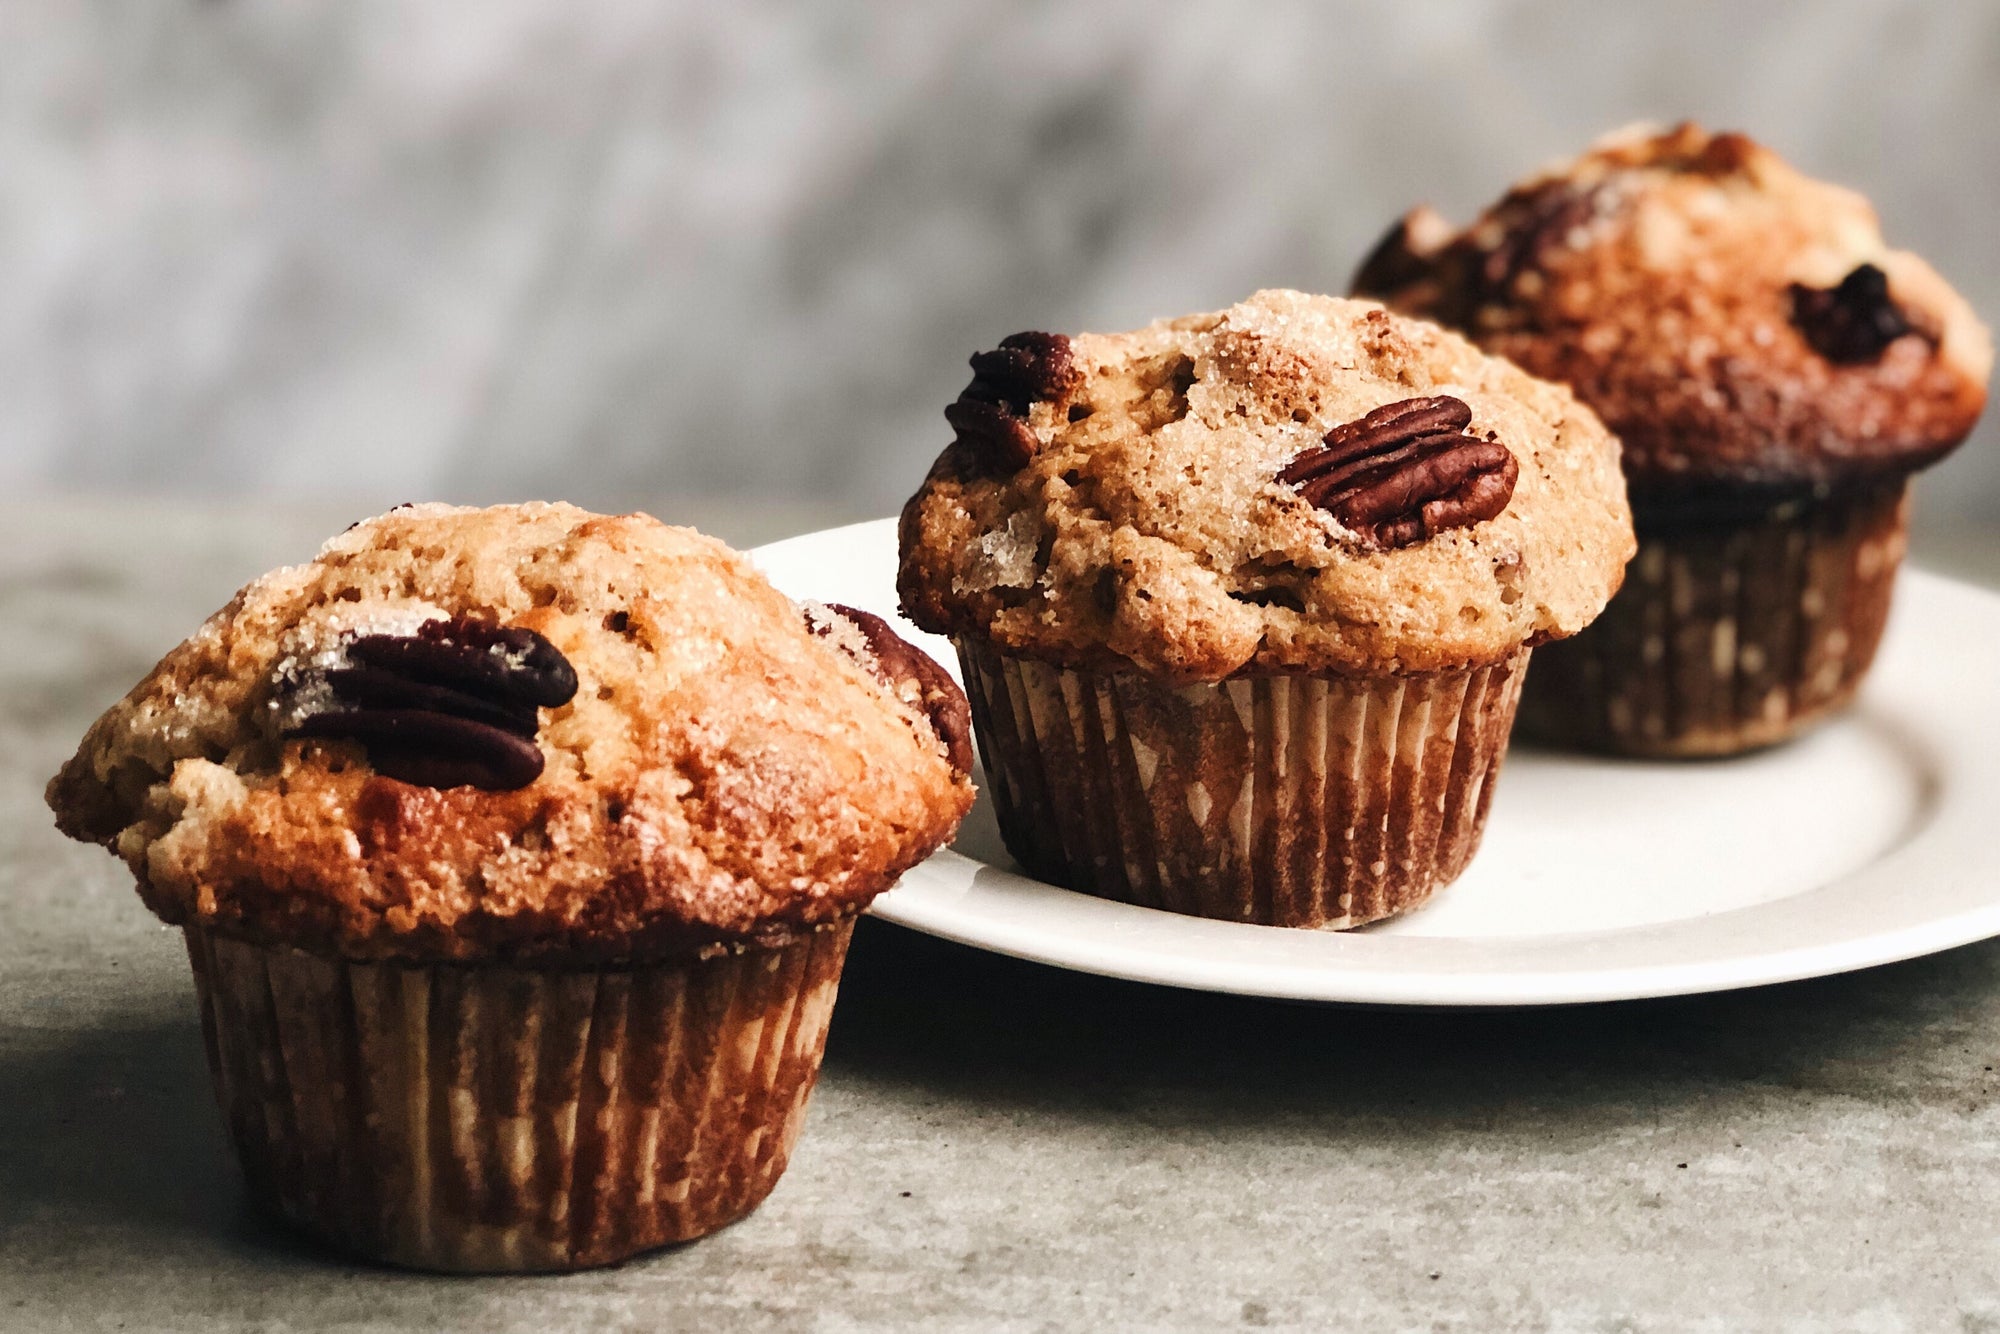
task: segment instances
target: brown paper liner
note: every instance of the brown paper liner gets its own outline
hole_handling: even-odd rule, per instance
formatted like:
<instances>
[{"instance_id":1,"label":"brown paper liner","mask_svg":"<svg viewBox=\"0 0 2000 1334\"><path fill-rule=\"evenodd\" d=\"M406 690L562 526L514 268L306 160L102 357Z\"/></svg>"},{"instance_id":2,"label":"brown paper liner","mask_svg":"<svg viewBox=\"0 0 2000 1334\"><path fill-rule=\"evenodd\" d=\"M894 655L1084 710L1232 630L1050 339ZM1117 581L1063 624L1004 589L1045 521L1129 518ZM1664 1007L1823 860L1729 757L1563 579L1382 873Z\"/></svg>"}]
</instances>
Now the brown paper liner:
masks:
<instances>
[{"instance_id":1,"label":"brown paper liner","mask_svg":"<svg viewBox=\"0 0 2000 1334\"><path fill-rule=\"evenodd\" d=\"M817 1074L852 921L821 929L782 947L619 971L545 971L503 966L354 963L245 943L193 926L186 930L216 1093L254 1196L309 1231L373 1259L416 1268L476 1272L564 1270L611 1263L651 1248L697 1238L745 1215L767 1196L784 1169Z\"/></svg>"},{"instance_id":2,"label":"brown paper liner","mask_svg":"<svg viewBox=\"0 0 2000 1334\"><path fill-rule=\"evenodd\" d=\"M1290 927L1345 928L1411 910L1459 875L1476 851L1529 654L1474 671L1407 677L1268 676L1176 688L1141 674L1076 671L1000 653L985 641L966 638L957 643L991 793L1007 848L1036 877L1104 897L1191 915Z\"/></svg>"},{"instance_id":3,"label":"brown paper liner","mask_svg":"<svg viewBox=\"0 0 2000 1334\"><path fill-rule=\"evenodd\" d=\"M1782 741L1837 712L1851 700L1876 653L1906 542L1907 482L1899 481L1808 505L1802 511L1710 526L1640 527L1640 545L1624 586L1599 619L1575 638L1541 647L1521 709L1521 738L1551 745L1645 756L1690 757L1729 755Z\"/></svg>"}]
</instances>

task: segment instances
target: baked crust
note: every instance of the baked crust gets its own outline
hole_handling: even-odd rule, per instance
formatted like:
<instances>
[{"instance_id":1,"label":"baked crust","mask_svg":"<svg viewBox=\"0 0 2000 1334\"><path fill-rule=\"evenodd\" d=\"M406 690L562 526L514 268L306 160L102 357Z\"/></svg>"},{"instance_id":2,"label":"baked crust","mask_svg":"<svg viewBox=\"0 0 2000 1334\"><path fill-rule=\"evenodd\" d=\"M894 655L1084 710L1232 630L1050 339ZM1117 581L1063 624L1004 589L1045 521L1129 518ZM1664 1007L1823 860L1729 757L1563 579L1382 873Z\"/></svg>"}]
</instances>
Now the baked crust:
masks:
<instances>
[{"instance_id":1,"label":"baked crust","mask_svg":"<svg viewBox=\"0 0 2000 1334\"><path fill-rule=\"evenodd\" d=\"M1982 409L1993 355L1989 335L1963 300L1920 258L1886 247L1872 206L1852 191L1811 179L1742 134L1715 134L1687 123L1666 132L1640 126L1605 137L1578 157L1521 183L1461 232L1427 209L1417 209L1394 228L1356 274L1355 292L1457 329L1533 374L1569 384L1623 441L1625 469L1637 503L1719 483L1781 492L1840 486L1918 469L1942 456L1969 435ZM1817 347L1797 309L1803 293L1828 291L1866 264L1886 275L1892 323L1909 328L1872 355L1837 359Z\"/></svg>"},{"instance_id":2,"label":"baked crust","mask_svg":"<svg viewBox=\"0 0 2000 1334\"><path fill-rule=\"evenodd\" d=\"M1170 679L1212 681L1250 672L1420 673L1499 663L1527 644L1576 633L1615 592L1635 545L1613 438L1567 390L1535 380L1443 329L1394 316L1374 303L1267 290L1226 311L1157 323L1135 332L1068 339L1069 377L1059 397L1028 403L1024 420L1037 445L1024 465L996 470L991 450L963 437L945 449L901 516L899 590L907 616L933 633L982 636L1005 650L1079 668L1135 667ZM1276 477L1331 430L1384 405L1428 394L1451 394L1472 407L1471 434L1501 440L1519 460L1519 477L1505 510L1492 519L1382 551Z\"/></svg>"},{"instance_id":3,"label":"baked crust","mask_svg":"<svg viewBox=\"0 0 2000 1334\"><path fill-rule=\"evenodd\" d=\"M278 570L250 584L94 725L47 791L63 832L116 850L132 867L145 902L165 920L357 959L513 959L590 964L674 957L752 941L772 942L854 913L952 835L973 794L910 684L880 680L861 635L820 633L741 556L710 538L639 515L603 518L563 504L472 508L408 506L349 529L306 565ZM469 612L536 630L568 656L582 683L571 703L541 712L542 777L513 792L415 786L375 774L357 743L277 738L273 678L350 634Z\"/></svg>"}]
</instances>

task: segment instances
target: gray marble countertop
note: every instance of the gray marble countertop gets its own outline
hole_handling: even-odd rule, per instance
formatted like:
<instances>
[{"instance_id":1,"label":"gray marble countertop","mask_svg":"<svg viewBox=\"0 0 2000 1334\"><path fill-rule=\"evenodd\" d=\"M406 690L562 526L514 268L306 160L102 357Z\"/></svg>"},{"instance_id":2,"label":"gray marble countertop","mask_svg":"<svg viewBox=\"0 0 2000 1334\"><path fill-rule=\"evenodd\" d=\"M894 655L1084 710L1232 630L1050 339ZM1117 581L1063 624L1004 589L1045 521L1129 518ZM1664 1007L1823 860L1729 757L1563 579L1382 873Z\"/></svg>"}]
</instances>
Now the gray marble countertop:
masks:
<instances>
[{"instance_id":1,"label":"gray marble countertop","mask_svg":"<svg viewBox=\"0 0 2000 1334\"><path fill-rule=\"evenodd\" d=\"M248 575L308 552L349 516L326 510L204 509L106 501L11 502L0 511L0 1239L0 1330L489 1330L1252 1327L1485 1330L2000 1330L2000 1072L2000 942L1814 983L1676 1001L1504 1013L1401 1012L1254 1002L1064 974L863 922L843 986L823 1079L790 1171L761 1211L711 1239L610 1270L556 1278L447 1279L361 1267L277 1231L247 1208L209 1093L190 982L178 938L145 914L113 860L57 837L40 802L41 785L92 717ZM742 543L813 525L819 516L717 505L685 514ZM1995 577L1991 542L1978 535L1918 544L1932 562Z\"/></svg>"}]
</instances>

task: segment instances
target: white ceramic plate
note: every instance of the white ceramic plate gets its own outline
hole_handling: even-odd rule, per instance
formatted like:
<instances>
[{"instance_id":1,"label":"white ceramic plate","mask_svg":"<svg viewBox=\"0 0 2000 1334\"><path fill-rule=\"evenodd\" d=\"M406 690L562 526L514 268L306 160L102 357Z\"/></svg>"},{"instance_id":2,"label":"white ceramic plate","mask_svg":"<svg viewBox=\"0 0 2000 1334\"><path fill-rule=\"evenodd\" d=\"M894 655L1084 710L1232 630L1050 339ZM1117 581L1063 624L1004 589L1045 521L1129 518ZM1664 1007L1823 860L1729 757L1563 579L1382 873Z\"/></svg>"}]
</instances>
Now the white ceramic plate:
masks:
<instances>
[{"instance_id":1,"label":"white ceramic plate","mask_svg":"<svg viewBox=\"0 0 2000 1334\"><path fill-rule=\"evenodd\" d=\"M1905 572L1885 646L1855 711L1797 743L1734 761L1651 764L1514 750L1505 763L1481 850L1469 872L1416 914L1355 932L1328 933L1216 922L1105 901L1027 878L1006 855L984 796L953 847L937 854L876 903L876 914L907 927L1022 958L1122 978L1242 994L1324 1001L1453 1006L1549 1004L1687 994L1804 978L1896 961L2000 934L2000 596L1922 572ZM885 520L805 535L753 553L777 584L795 597L845 602L883 615L957 673L947 641L919 634L896 615L894 522Z\"/></svg>"}]
</instances>

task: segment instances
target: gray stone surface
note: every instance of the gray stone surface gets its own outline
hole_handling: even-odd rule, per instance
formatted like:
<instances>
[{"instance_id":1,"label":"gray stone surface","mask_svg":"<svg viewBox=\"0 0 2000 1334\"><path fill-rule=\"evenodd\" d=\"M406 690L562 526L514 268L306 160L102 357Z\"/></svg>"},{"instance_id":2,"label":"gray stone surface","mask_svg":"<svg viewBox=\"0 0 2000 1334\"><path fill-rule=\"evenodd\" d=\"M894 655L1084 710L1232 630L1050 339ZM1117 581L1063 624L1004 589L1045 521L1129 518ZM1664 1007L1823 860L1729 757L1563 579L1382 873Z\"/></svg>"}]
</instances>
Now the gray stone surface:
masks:
<instances>
[{"instance_id":1,"label":"gray stone surface","mask_svg":"<svg viewBox=\"0 0 2000 1334\"><path fill-rule=\"evenodd\" d=\"M1112 982L1005 960L865 921L843 986L824 1078L790 1173L759 1213L712 1239L613 1270L551 1279L446 1279L358 1266L276 1230L247 1209L207 1088L190 984L177 938L145 915L111 859L56 837L39 802L40 785L91 717L246 576L309 550L344 514L71 504L0 509L0 1326L0 1330L429 1330L1319 1328L1454 1330L2000 1330L2000 1072L2000 942L1840 978L1707 998L1538 1012L1432 1013L1272 1004ZM770 516L709 510L709 526L742 542L769 535Z\"/></svg>"}]
</instances>

